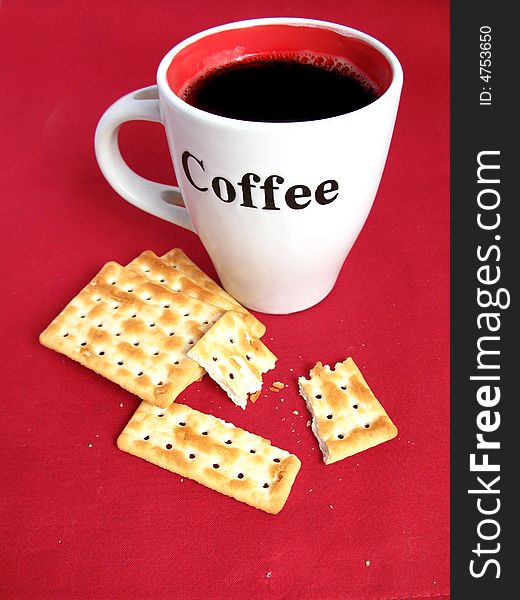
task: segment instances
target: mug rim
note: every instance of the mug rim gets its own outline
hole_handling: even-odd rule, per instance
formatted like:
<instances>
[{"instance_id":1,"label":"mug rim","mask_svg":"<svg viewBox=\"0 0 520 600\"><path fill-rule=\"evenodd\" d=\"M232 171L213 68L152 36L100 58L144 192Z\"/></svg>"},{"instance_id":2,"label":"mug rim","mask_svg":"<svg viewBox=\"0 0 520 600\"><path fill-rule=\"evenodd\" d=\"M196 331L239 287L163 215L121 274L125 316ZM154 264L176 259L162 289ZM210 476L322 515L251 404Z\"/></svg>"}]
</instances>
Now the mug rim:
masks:
<instances>
[{"instance_id":1,"label":"mug rim","mask_svg":"<svg viewBox=\"0 0 520 600\"><path fill-rule=\"evenodd\" d=\"M291 127L328 122L340 119L350 118L360 112L367 111L372 107L377 106L397 88L401 88L403 80L403 72L402 67L396 55L384 44L376 38L362 31L342 24L321 20L297 17L266 17L230 22L203 30L188 37L177 44L162 58L157 71L157 84L160 96L181 111L200 119L233 126L258 126L262 128L276 127ZM270 121L257 121L233 118L214 114L195 107L188 103L175 93L168 82L167 75L168 70L174 58L179 52L198 41L208 36L221 32L236 29L242 29L264 25L272 25L307 26L331 30L342 35L359 39L366 43L382 55L387 61L390 67L392 77L387 89L375 100L369 104L357 110L327 118L311 120L282 122Z\"/></svg>"}]
</instances>

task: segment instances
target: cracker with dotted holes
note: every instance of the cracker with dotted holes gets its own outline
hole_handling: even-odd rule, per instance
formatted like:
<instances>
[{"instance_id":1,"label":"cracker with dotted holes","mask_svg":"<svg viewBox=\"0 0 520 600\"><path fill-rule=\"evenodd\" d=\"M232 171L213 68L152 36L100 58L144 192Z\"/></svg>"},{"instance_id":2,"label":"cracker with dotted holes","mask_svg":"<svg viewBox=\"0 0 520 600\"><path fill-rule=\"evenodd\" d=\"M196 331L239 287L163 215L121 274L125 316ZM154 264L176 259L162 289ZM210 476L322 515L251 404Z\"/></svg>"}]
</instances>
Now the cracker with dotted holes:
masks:
<instances>
[{"instance_id":1,"label":"cracker with dotted holes","mask_svg":"<svg viewBox=\"0 0 520 600\"><path fill-rule=\"evenodd\" d=\"M399 433L382 406L373 394L352 358L348 357L343 363L337 363L333 369L319 362L310 370L310 379L298 377L299 389L312 416L312 429L318 441L325 464L330 464L394 438Z\"/></svg>"},{"instance_id":2,"label":"cracker with dotted holes","mask_svg":"<svg viewBox=\"0 0 520 600\"><path fill-rule=\"evenodd\" d=\"M120 449L179 475L196 481L207 487L264 511L275 514L284 506L301 465L300 461L295 455L271 445L270 441L210 415L202 413L177 402L164 410L143 401L118 438L117 444Z\"/></svg>"},{"instance_id":3,"label":"cracker with dotted holes","mask_svg":"<svg viewBox=\"0 0 520 600\"><path fill-rule=\"evenodd\" d=\"M243 314L228 310L188 352L188 356L196 361L226 392L233 402L245 410L247 404L248 394L253 394L262 388L262 374L274 368L277 358L247 327Z\"/></svg>"},{"instance_id":4,"label":"cracker with dotted holes","mask_svg":"<svg viewBox=\"0 0 520 600\"><path fill-rule=\"evenodd\" d=\"M200 286L223 297L228 301L234 304L233 310L240 312L247 312L247 310L234 298L229 294L203 271L179 248L174 248L162 256L162 259L166 261L171 267L180 270ZM258 335L260 338L263 333Z\"/></svg>"},{"instance_id":5,"label":"cracker with dotted holes","mask_svg":"<svg viewBox=\"0 0 520 600\"><path fill-rule=\"evenodd\" d=\"M187 356L187 352L223 313L222 309L179 293L175 293L114 262L108 262L98 274L65 308L40 335L40 343L75 360L116 383L150 403L163 407L170 405L189 384L202 377L204 372L198 364Z\"/></svg>"},{"instance_id":6,"label":"cracker with dotted holes","mask_svg":"<svg viewBox=\"0 0 520 600\"><path fill-rule=\"evenodd\" d=\"M248 325L254 333L260 337L265 333L266 326L257 319L233 299L229 298L214 290L208 289L203 285L205 280L198 275L197 271L201 272L197 267L190 272L202 281L199 283L180 269L169 264L164 258L160 258L151 251L146 250L126 266L131 270L145 276L157 283L161 283L173 291L182 293L226 310L240 310L244 312ZM180 261L183 265L187 262Z\"/></svg>"}]
</instances>

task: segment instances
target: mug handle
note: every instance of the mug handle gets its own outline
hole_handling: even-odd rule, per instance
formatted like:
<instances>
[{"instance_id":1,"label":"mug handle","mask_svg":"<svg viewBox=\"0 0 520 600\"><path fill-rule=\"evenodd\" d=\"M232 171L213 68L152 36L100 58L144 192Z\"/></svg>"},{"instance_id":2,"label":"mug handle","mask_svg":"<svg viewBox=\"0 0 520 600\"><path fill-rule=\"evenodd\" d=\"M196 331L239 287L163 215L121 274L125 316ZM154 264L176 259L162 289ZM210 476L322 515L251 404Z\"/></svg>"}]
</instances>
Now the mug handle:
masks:
<instances>
[{"instance_id":1,"label":"mug handle","mask_svg":"<svg viewBox=\"0 0 520 600\"><path fill-rule=\"evenodd\" d=\"M98 164L104 176L115 191L133 205L147 212L194 232L196 231L181 196L179 188L154 182L140 176L129 167L122 157L118 142L119 127L125 122L135 120L142 120L162 123L157 86L153 85L132 92L122 97L109 107L100 119L95 132L95 153Z\"/></svg>"}]
</instances>

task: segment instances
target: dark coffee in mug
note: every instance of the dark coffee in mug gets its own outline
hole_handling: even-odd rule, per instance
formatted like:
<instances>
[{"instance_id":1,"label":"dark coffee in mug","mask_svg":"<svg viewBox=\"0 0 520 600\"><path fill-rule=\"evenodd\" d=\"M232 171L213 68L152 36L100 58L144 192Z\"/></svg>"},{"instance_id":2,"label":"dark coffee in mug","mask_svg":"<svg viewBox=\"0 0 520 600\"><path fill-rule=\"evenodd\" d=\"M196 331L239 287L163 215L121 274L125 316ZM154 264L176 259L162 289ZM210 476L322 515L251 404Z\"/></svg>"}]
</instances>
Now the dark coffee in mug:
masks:
<instances>
[{"instance_id":1,"label":"dark coffee in mug","mask_svg":"<svg viewBox=\"0 0 520 600\"><path fill-rule=\"evenodd\" d=\"M180 95L190 105L213 114L239 120L269 122L287 122L310 121L333 117L355 111L373 102L379 95L378 90L363 73L343 59L318 56L303 52L299 54L270 55L247 57L212 69L199 75L183 89Z\"/></svg>"}]
</instances>

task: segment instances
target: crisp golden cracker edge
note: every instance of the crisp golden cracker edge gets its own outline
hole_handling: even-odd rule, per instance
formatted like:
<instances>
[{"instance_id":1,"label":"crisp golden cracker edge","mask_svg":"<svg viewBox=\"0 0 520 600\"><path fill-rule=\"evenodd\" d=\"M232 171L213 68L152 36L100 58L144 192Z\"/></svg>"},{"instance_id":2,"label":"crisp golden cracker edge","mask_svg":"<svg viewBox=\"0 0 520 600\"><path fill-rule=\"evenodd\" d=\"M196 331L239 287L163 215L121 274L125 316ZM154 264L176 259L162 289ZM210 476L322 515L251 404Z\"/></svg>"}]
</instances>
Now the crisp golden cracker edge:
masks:
<instances>
[{"instance_id":1,"label":"crisp golden cracker edge","mask_svg":"<svg viewBox=\"0 0 520 600\"><path fill-rule=\"evenodd\" d=\"M126 265L127 268L141 275L146 277L155 284L161 285L174 292L181 292L188 296L190 296L224 310L234 310L237 302L233 302L215 291L205 288L200 282L195 280L182 270L171 266L164 258L157 255L151 250L146 250ZM170 284L170 280L176 280L180 289L173 289ZM158 274L162 277L156 280L152 274Z\"/></svg>"},{"instance_id":2,"label":"crisp golden cracker edge","mask_svg":"<svg viewBox=\"0 0 520 600\"><path fill-rule=\"evenodd\" d=\"M214 280L208 275L191 259L187 255L181 248L173 248L159 257L172 267L173 263L180 262L182 266L180 268L190 279L200 286L220 296L235 306L229 310L244 313L249 321L249 325L256 335L260 338L265 334L266 330L265 324L243 306L232 296L227 292Z\"/></svg>"},{"instance_id":3,"label":"crisp golden cracker edge","mask_svg":"<svg viewBox=\"0 0 520 600\"><path fill-rule=\"evenodd\" d=\"M115 442L120 450L180 476L193 480L207 488L270 514L278 514L286 503L297 475L301 467L301 461L297 456L272 445L270 441L257 435L225 422L218 418L195 410L188 406L177 403L168 409L182 409L190 413L201 415L223 423L236 431L248 434L265 442L275 450L279 450L288 455L279 465L284 467L282 480L278 481L276 491L269 492L269 501L265 503L259 502L255 503L247 498L238 498L226 489L220 489L201 480L193 478L188 470L174 469L167 459L169 455L156 446L151 446L130 433L132 431L142 433L151 431L150 427L144 428L143 424L150 415L149 411L152 406L143 400Z\"/></svg>"}]
</instances>

